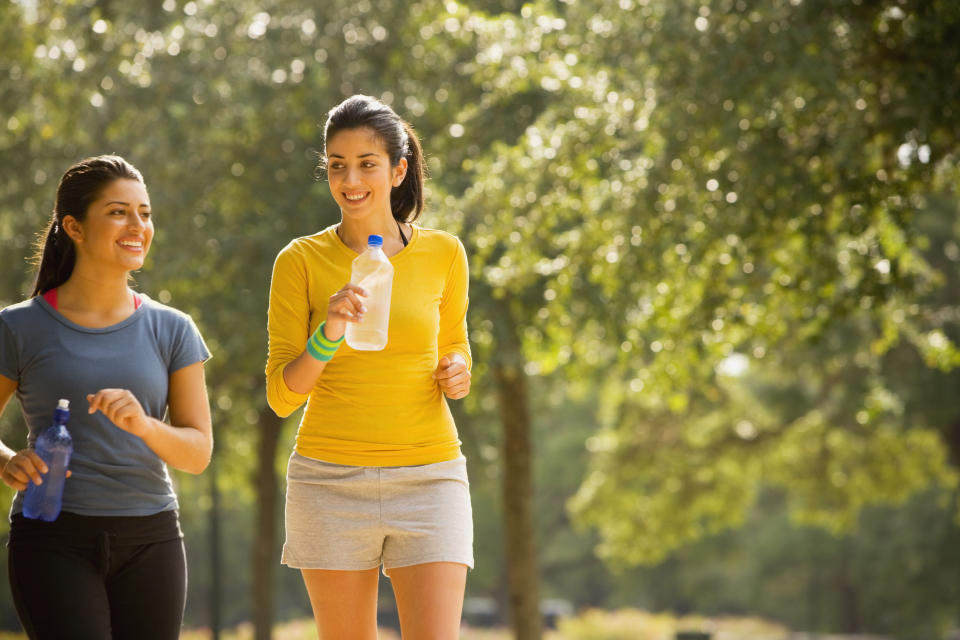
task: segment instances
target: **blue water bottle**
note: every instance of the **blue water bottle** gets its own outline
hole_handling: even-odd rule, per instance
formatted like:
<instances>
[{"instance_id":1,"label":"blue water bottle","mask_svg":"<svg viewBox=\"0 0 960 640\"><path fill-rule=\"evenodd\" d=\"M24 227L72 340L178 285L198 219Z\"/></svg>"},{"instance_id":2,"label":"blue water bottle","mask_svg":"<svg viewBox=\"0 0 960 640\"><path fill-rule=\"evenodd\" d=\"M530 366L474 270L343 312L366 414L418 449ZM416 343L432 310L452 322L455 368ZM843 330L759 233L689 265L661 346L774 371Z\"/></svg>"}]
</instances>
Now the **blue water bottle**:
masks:
<instances>
[{"instance_id":1,"label":"blue water bottle","mask_svg":"<svg viewBox=\"0 0 960 640\"><path fill-rule=\"evenodd\" d=\"M26 489L22 510L23 515L28 518L51 522L56 520L61 510L63 492L66 474L73 448L72 439L65 425L69 417L69 400L60 399L54 413L53 424L41 433L35 442L35 452L47 463L48 471L42 475L43 483L38 485L31 482Z\"/></svg>"}]
</instances>

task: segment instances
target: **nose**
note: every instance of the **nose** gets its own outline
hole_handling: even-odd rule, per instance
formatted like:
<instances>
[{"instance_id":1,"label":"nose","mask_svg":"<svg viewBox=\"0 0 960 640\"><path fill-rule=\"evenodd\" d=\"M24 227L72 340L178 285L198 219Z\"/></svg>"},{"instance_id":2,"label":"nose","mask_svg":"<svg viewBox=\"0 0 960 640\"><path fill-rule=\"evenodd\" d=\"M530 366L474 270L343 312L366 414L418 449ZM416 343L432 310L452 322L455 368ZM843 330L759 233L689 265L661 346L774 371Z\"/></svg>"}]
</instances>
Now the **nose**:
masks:
<instances>
[{"instance_id":1,"label":"nose","mask_svg":"<svg viewBox=\"0 0 960 640\"><path fill-rule=\"evenodd\" d=\"M360 170L352 167L347 169L346 174L344 177L344 186L347 187L353 186L358 184L359 180Z\"/></svg>"},{"instance_id":2,"label":"nose","mask_svg":"<svg viewBox=\"0 0 960 640\"><path fill-rule=\"evenodd\" d=\"M128 229L137 231L141 230L146 226L145 223L137 211L130 213L128 213L127 218Z\"/></svg>"}]
</instances>

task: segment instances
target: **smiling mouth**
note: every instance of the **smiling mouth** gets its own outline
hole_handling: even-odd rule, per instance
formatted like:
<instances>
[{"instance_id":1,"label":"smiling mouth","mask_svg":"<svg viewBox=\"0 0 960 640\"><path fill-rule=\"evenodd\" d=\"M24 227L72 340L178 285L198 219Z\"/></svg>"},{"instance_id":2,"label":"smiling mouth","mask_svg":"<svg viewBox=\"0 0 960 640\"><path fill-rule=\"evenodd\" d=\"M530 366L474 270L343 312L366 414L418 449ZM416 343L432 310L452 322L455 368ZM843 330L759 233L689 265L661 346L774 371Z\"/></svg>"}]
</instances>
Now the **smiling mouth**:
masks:
<instances>
[{"instance_id":1,"label":"smiling mouth","mask_svg":"<svg viewBox=\"0 0 960 640\"><path fill-rule=\"evenodd\" d=\"M143 249L143 241L119 241L118 244L125 249L129 251L137 252L141 252Z\"/></svg>"},{"instance_id":2,"label":"smiling mouth","mask_svg":"<svg viewBox=\"0 0 960 640\"><path fill-rule=\"evenodd\" d=\"M366 192L358 194L353 194L343 193L344 198L349 202L354 203L360 202L364 200L369 196L369 192Z\"/></svg>"}]
</instances>

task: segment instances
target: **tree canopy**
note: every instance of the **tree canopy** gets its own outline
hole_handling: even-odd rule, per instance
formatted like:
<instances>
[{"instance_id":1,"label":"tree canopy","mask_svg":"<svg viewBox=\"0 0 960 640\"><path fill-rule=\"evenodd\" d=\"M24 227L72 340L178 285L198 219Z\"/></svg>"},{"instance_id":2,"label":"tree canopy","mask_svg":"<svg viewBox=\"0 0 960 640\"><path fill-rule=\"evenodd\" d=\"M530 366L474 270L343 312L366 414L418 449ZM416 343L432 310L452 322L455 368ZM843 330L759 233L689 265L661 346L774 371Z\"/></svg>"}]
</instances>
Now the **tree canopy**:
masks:
<instances>
[{"instance_id":1,"label":"tree canopy","mask_svg":"<svg viewBox=\"0 0 960 640\"><path fill-rule=\"evenodd\" d=\"M217 429L217 476L225 519L239 522L264 495L278 492L252 469L280 475L294 425L269 424L263 389L267 292L273 258L288 241L337 221L336 205L314 176L326 110L351 93L372 94L391 104L422 133L430 177L425 224L458 233L467 248L472 273L470 325L475 358L474 393L455 410L470 460L479 533L500 529L506 440L525 429L531 437L547 594L574 588L559 566L614 594L617 579L603 576L591 550L613 567L660 565L649 575L724 554L736 536L790 534L842 556L843 539L887 526L879 511L887 504L940 523L942 512L957 516L960 417L954 405L960 359L960 217L957 202L960 112L960 6L948 1L542 0L530 3L332 2L310 7L285 0L221 2L167 0L144 7L89 0L59 3L12 2L0 5L0 146L0 302L21 300L32 277L25 259L51 208L58 174L82 156L116 151L143 170L153 203L157 233L147 268L135 275L138 288L193 315L214 353L207 373ZM502 589L504 543L478 534L477 592ZM204 480L179 477L186 526L200 532L213 499ZM529 424L510 432L504 393L511 388L523 397ZM16 410L8 407L0 434L12 441L21 436ZM257 546L245 533L220 544ZM281 576L275 590L300 588ZM569 499L569 513L546 504Z\"/></svg>"}]
</instances>

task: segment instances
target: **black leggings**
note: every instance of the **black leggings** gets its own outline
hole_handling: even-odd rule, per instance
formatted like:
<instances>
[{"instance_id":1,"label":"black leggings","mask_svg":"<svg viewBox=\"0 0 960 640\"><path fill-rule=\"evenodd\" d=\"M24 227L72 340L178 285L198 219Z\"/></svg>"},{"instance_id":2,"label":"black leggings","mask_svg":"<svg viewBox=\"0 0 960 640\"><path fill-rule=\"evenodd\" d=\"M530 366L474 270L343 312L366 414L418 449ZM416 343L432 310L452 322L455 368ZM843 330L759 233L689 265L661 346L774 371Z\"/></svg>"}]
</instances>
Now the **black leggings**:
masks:
<instances>
[{"instance_id":1,"label":"black leggings","mask_svg":"<svg viewBox=\"0 0 960 640\"><path fill-rule=\"evenodd\" d=\"M179 637L186 597L186 565L184 548L175 512L164 512L153 516L137 517L93 517L64 513L53 523L44 523L14 516L11 525L8 564L11 589L17 613L29 637L34 640L174 640Z\"/></svg>"}]
</instances>

